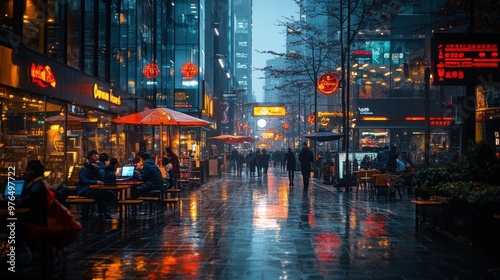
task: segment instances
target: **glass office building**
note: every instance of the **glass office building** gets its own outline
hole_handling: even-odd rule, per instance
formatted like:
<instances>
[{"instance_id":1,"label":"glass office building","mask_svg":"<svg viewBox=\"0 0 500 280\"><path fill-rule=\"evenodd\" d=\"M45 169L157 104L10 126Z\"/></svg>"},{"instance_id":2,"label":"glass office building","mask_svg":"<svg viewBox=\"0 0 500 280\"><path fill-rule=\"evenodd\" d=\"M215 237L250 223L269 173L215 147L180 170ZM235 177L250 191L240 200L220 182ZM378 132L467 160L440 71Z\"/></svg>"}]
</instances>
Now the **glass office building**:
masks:
<instances>
[{"instance_id":1,"label":"glass office building","mask_svg":"<svg viewBox=\"0 0 500 280\"><path fill-rule=\"evenodd\" d=\"M202 96L201 92L204 70L203 31L204 1L143 1L121 0L101 1L69 0L65 1L7 0L0 3L0 59L2 63L0 75L1 131L0 163L2 168L13 166L21 170L29 160L40 159L52 173L53 178L70 178L70 171L81 164L88 150L95 149L119 158L120 162L127 162L132 151L143 150L158 152L159 141L157 128L112 124L112 118L154 107L169 107L201 118ZM180 151L189 151L194 144L201 145L200 140L205 133L199 129L178 129L171 132L167 139Z\"/></svg>"}]
</instances>

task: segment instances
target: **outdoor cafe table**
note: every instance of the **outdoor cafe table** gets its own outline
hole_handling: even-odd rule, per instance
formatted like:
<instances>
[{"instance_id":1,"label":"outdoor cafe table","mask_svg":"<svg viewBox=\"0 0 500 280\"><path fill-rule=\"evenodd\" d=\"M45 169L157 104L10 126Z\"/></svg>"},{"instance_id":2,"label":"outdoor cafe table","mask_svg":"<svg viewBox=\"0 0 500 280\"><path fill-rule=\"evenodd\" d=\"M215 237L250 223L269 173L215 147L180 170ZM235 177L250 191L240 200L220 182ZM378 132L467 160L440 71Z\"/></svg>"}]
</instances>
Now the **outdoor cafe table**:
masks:
<instances>
[{"instance_id":1,"label":"outdoor cafe table","mask_svg":"<svg viewBox=\"0 0 500 280\"><path fill-rule=\"evenodd\" d=\"M143 182L141 181L120 181L113 184L100 184L90 185L90 189L93 190L104 190L119 191L118 194L119 192L118 200L125 200L130 194L128 191L133 187L143 184Z\"/></svg>"}]
</instances>

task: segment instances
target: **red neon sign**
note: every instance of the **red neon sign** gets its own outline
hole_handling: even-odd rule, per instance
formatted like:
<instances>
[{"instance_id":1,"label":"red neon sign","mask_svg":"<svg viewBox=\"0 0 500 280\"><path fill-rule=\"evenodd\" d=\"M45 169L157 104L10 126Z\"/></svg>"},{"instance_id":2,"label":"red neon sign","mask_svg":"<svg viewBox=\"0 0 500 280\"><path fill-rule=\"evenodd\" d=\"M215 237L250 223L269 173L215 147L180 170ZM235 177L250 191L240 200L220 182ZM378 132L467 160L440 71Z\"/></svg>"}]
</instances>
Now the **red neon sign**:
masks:
<instances>
[{"instance_id":1,"label":"red neon sign","mask_svg":"<svg viewBox=\"0 0 500 280\"><path fill-rule=\"evenodd\" d=\"M49 85L54 88L56 87L56 81L55 77L52 72L50 66L47 66L37 65L34 63L32 63L30 69L30 76L32 80L33 83L42 88L45 88L49 86Z\"/></svg>"},{"instance_id":2,"label":"red neon sign","mask_svg":"<svg viewBox=\"0 0 500 280\"><path fill-rule=\"evenodd\" d=\"M326 95L330 95L331 94L337 89L338 85L338 80L335 74L329 73L322 75L319 79L317 83L318 90L322 93Z\"/></svg>"},{"instance_id":3,"label":"red neon sign","mask_svg":"<svg viewBox=\"0 0 500 280\"><path fill-rule=\"evenodd\" d=\"M500 64L499 49L500 43L499 34L468 34L436 33L433 39L433 83L436 85L464 85L475 82L482 77L487 80L489 76L498 77L500 74Z\"/></svg>"}]
</instances>

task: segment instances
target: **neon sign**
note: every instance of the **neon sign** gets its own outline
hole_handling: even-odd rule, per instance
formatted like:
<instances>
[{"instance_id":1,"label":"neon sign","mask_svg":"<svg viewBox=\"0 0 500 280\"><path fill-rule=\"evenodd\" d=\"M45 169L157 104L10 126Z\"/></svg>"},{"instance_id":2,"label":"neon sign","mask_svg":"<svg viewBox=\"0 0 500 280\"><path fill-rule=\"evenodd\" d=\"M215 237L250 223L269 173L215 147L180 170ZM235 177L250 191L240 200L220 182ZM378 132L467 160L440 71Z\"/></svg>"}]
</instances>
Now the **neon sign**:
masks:
<instances>
[{"instance_id":1,"label":"neon sign","mask_svg":"<svg viewBox=\"0 0 500 280\"><path fill-rule=\"evenodd\" d=\"M500 74L500 62L499 51L500 41L499 34L444 34L436 33L433 39L433 85L464 85L477 82L480 76L485 76L492 75L497 78Z\"/></svg>"},{"instance_id":2,"label":"neon sign","mask_svg":"<svg viewBox=\"0 0 500 280\"><path fill-rule=\"evenodd\" d=\"M121 97L112 94L112 89L109 89L109 91L100 90L97 84L94 84L93 89L93 95L94 99L101 100L103 100L119 106L121 105Z\"/></svg>"},{"instance_id":3,"label":"neon sign","mask_svg":"<svg viewBox=\"0 0 500 280\"><path fill-rule=\"evenodd\" d=\"M317 86L318 90L322 93L326 95L330 95L331 94L337 89L338 85L338 79L335 74L329 73L323 75L318 79Z\"/></svg>"},{"instance_id":4,"label":"neon sign","mask_svg":"<svg viewBox=\"0 0 500 280\"><path fill-rule=\"evenodd\" d=\"M50 66L47 66L37 65L34 63L32 63L30 69L30 76L32 80L33 83L42 88L46 88L50 85L53 88L57 87L56 86L56 81L55 77L52 72Z\"/></svg>"}]
</instances>

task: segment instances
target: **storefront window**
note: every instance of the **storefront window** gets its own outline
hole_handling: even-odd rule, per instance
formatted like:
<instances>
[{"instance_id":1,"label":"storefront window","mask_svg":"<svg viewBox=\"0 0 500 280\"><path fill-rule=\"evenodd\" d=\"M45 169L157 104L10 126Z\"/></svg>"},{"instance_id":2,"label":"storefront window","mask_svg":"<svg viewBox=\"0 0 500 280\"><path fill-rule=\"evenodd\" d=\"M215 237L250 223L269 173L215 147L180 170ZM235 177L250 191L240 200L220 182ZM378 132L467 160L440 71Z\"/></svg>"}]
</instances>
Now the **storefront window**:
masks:
<instances>
[{"instance_id":1,"label":"storefront window","mask_svg":"<svg viewBox=\"0 0 500 280\"><path fill-rule=\"evenodd\" d=\"M4 28L12 29L13 27L13 1L15 0L5 0L0 2L0 26Z\"/></svg>"},{"instance_id":2,"label":"storefront window","mask_svg":"<svg viewBox=\"0 0 500 280\"><path fill-rule=\"evenodd\" d=\"M386 146L389 146L390 142L390 133L389 129L359 129L359 148L363 151L369 151L373 149L377 149L382 148Z\"/></svg>"},{"instance_id":3,"label":"storefront window","mask_svg":"<svg viewBox=\"0 0 500 280\"><path fill-rule=\"evenodd\" d=\"M25 167L28 161L33 160L39 160L43 161L44 137L45 102L42 98L30 95L24 92L16 91L5 88L0 88L0 109L1 113L0 132L0 159L2 168L14 167L16 171L16 176L22 176Z\"/></svg>"}]
</instances>

